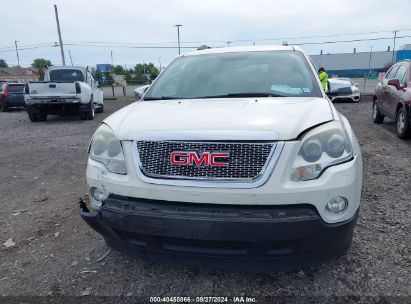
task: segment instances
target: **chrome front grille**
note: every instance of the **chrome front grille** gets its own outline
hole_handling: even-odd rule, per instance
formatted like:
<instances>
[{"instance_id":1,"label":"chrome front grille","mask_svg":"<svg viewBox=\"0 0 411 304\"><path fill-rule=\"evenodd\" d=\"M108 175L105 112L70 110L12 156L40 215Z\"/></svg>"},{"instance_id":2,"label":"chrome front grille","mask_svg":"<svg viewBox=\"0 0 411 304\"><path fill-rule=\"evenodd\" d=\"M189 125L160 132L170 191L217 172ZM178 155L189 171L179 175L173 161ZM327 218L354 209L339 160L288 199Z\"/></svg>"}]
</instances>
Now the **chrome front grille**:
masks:
<instances>
[{"instance_id":1,"label":"chrome front grille","mask_svg":"<svg viewBox=\"0 0 411 304\"><path fill-rule=\"evenodd\" d=\"M239 142L234 143L228 142L217 142L161 141L148 141L144 140L136 142L140 169L145 176L153 178L170 179L184 179L217 181L221 180L245 182L251 182L257 179L262 173L269 162L272 154L277 144L272 142L267 143ZM202 163L199 165L176 165L171 163L171 153L174 151L181 151L194 152L200 155L206 152L222 152L229 153L229 157L222 159L226 164L226 166L213 167Z\"/></svg>"}]
</instances>

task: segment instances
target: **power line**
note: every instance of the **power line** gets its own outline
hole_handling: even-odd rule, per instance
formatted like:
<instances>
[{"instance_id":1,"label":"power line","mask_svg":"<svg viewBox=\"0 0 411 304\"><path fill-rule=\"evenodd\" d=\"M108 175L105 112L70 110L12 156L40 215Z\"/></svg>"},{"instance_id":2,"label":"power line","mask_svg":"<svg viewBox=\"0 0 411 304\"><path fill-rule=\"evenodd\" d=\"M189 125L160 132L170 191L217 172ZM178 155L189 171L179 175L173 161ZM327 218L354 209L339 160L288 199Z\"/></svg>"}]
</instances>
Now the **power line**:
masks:
<instances>
[{"instance_id":1,"label":"power line","mask_svg":"<svg viewBox=\"0 0 411 304\"><path fill-rule=\"evenodd\" d=\"M391 40L393 37L380 37L376 38L365 38L361 39L341 40L326 41L318 42L313 42L293 43L289 43L292 45L316 45L327 44L344 43L357 42L368 41L387 40ZM77 43L78 44L68 43L66 45L78 46L82 46L103 47L101 48L110 47L126 48L147 49L171 49L176 47L170 46L141 46L119 45L115 46L111 45L87 44ZM199 46L181 46L181 48L190 49L195 49ZM405 35L401 36L396 36L396 39L407 38L411 37L411 35Z\"/></svg>"},{"instance_id":2,"label":"power line","mask_svg":"<svg viewBox=\"0 0 411 304\"><path fill-rule=\"evenodd\" d=\"M72 43L65 43L65 45L72 46L86 46L104 48L112 48L110 47L118 48L122 48L141 49L174 49L177 47L173 46L138 46L118 45L104 45L92 44ZM181 49L196 49L198 48L197 44L196 46L180 46Z\"/></svg>"},{"instance_id":3,"label":"power line","mask_svg":"<svg viewBox=\"0 0 411 304\"><path fill-rule=\"evenodd\" d=\"M352 33L344 34L316 35L311 36L289 37L264 38L258 39L249 39L227 40L214 40L192 41L181 41L180 44L197 43L222 43L226 44L228 40L230 43L239 42L269 41L299 39L305 39L322 38L343 36L364 35L374 34L389 33L393 33L393 30L387 30L385 31L361 32ZM172 44L176 43L172 41L170 42L120 42L98 41L68 41L74 43L81 43L104 44L119 44L123 45L132 44L141 44L145 45L158 44ZM401 29L396 31L411 31L411 27L410 29Z\"/></svg>"},{"instance_id":4,"label":"power line","mask_svg":"<svg viewBox=\"0 0 411 304\"><path fill-rule=\"evenodd\" d=\"M377 38L372 38L362 39L342 40L331 41L315 42L295 43L289 43L292 45L312 45L325 44L344 43L357 42L368 41L387 40L391 40L394 38L390 37L381 37ZM411 37L411 35L406 35L404 36L396 36L396 39L404 38L408 38Z\"/></svg>"},{"instance_id":5,"label":"power line","mask_svg":"<svg viewBox=\"0 0 411 304\"><path fill-rule=\"evenodd\" d=\"M41 46L48 46L52 44L50 43L37 43L33 44L29 44L21 45L20 43L20 46L24 47ZM0 47L0 50L13 49L14 49L14 46L10 46L6 47ZM21 49L21 47L18 48Z\"/></svg>"},{"instance_id":6,"label":"power line","mask_svg":"<svg viewBox=\"0 0 411 304\"><path fill-rule=\"evenodd\" d=\"M246 39L234 40L231 42L241 42L262 41L266 41L287 40L304 39L323 38L334 37L343 36L364 35L375 34L388 33L392 33L395 31L391 30L386 30L388 31L382 31L364 32L360 32L344 34L340 34L320 35L307 36L293 37L284 37L272 38L252 39ZM396 30L399 31L411 31L411 29L399 29L401 30Z\"/></svg>"},{"instance_id":7,"label":"power line","mask_svg":"<svg viewBox=\"0 0 411 304\"><path fill-rule=\"evenodd\" d=\"M29 47L19 47L18 49L19 51L23 50L27 50L43 48L51 47L55 47L57 45L51 45L47 46L43 46ZM0 50L1 53L10 52L15 52L15 50L13 49L9 50Z\"/></svg>"},{"instance_id":8,"label":"power line","mask_svg":"<svg viewBox=\"0 0 411 304\"><path fill-rule=\"evenodd\" d=\"M228 40L230 43L241 42L267 41L286 40L312 39L317 38L322 38L344 36L346 36L376 34L387 33L393 33L394 30L386 30L384 31L361 32L342 34L318 35L307 36L291 37L263 38L259 39L249 39L227 40L214 40L192 41L181 41L180 44L217 43L226 44ZM160 45L160 48L164 48L168 44L174 44L176 41L164 42L121 42L99 41L67 41L72 45L96 46L100 44L113 46L118 45L122 47L130 45L142 45L146 48L152 48L152 45ZM22 45L19 49L29 49L29 47L40 47L59 46L55 41L54 45L51 43L39 43ZM383 37L381 38L367 38L351 40L341 40L341 42L346 42L369 41L373 39L387 39ZM294 45L332 43L334 43L333 42L325 42L318 42L294 43ZM13 46L0 47L0 51L6 51L10 50L14 51L15 47ZM397 32L406 31L411 31L411 28L396 30ZM195 48L190 46L188 47L181 46L181 48ZM396 37L399 38L405 38L410 36Z\"/></svg>"},{"instance_id":9,"label":"power line","mask_svg":"<svg viewBox=\"0 0 411 304\"><path fill-rule=\"evenodd\" d=\"M102 42L81 42L77 43L67 43L65 45L77 47L81 46L85 47L112 48L120 48L143 49L174 49L176 46L168 45L162 45L159 43L128 43L106 42L105 44ZM313 42L289 43L293 45L319 45L326 44L347 43L368 41L391 40L393 37L377 37L375 38L365 38L346 40L337 40ZM18 48L19 51L60 46L56 43L37 43L35 44L29 44L23 45ZM11 52L15 52L15 46L8 47L0 47L0 53ZM198 44L193 46L180 46L181 49L198 49ZM230 41L230 43L236 42L259 41L264 41L255 39L256 40L244 40ZM400 36L396 36L396 39L409 38L411 37L411 35L404 35ZM227 44L227 41L220 41L223 45L215 47L222 47ZM306 37L293 38L296 39L309 38L308 36ZM339 35L324 35L330 37ZM381 33L382 31L378 32L367 32L370 33ZM310 38L319 37L321 36L310 36ZM405 29L394 32L405 31ZM390 31L388 32L392 33L395 31ZM183 43L190 43L188 42L180 42ZM348 34L353 36L354 34ZM282 39L281 37L276 39Z\"/></svg>"}]
</instances>

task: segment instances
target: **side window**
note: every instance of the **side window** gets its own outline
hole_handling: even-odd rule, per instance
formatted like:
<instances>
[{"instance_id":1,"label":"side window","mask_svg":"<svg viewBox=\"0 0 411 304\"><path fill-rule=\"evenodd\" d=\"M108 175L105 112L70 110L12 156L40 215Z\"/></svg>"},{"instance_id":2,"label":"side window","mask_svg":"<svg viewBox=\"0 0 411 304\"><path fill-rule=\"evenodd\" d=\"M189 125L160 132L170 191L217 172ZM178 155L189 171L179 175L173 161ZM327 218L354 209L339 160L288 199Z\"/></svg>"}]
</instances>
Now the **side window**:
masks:
<instances>
[{"instance_id":1,"label":"side window","mask_svg":"<svg viewBox=\"0 0 411 304\"><path fill-rule=\"evenodd\" d=\"M398 65L395 65L391 67L388 71L385 76L386 79L393 79L396 72L398 68Z\"/></svg>"},{"instance_id":2,"label":"side window","mask_svg":"<svg viewBox=\"0 0 411 304\"><path fill-rule=\"evenodd\" d=\"M406 72L406 67L403 65L401 65L398 69L394 77L392 78L398 79L401 84L403 84L405 80Z\"/></svg>"}]
</instances>

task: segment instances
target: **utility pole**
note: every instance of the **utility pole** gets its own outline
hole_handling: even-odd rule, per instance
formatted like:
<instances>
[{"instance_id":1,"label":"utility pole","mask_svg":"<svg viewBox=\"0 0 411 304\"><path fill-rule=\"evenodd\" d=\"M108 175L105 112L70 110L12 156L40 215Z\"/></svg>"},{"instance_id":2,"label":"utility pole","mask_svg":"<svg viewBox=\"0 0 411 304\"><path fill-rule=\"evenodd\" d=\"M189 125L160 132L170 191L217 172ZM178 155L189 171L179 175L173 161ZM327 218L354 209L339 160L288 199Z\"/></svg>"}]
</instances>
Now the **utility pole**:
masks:
<instances>
[{"instance_id":1,"label":"utility pole","mask_svg":"<svg viewBox=\"0 0 411 304\"><path fill-rule=\"evenodd\" d=\"M395 50L396 38L398 30L395 30L394 32L393 45L392 60L392 64L396 63L395 62Z\"/></svg>"},{"instance_id":2,"label":"utility pole","mask_svg":"<svg viewBox=\"0 0 411 304\"><path fill-rule=\"evenodd\" d=\"M63 67L65 64L65 59L63 45L61 34L60 26L59 21L58 13L57 9L57 5L54 5L55 13L56 20L58 33L59 37L59 41L61 53Z\"/></svg>"},{"instance_id":3,"label":"utility pole","mask_svg":"<svg viewBox=\"0 0 411 304\"><path fill-rule=\"evenodd\" d=\"M17 43L18 41L15 40L14 43L15 41L16 56L17 54L18 67L20 67L19 57Z\"/></svg>"},{"instance_id":4,"label":"utility pole","mask_svg":"<svg viewBox=\"0 0 411 304\"><path fill-rule=\"evenodd\" d=\"M371 62L372 54L373 46L370 46L369 62L369 76L371 76ZM365 78L366 75L364 75L364 80L363 93L365 93L366 84L367 80L366 76Z\"/></svg>"},{"instance_id":5,"label":"utility pole","mask_svg":"<svg viewBox=\"0 0 411 304\"><path fill-rule=\"evenodd\" d=\"M178 53L180 56L181 51L180 50L180 33L179 28L183 25L179 24L177 24L173 26L177 27L178 41Z\"/></svg>"},{"instance_id":6,"label":"utility pole","mask_svg":"<svg viewBox=\"0 0 411 304\"><path fill-rule=\"evenodd\" d=\"M160 73L162 70L162 66L161 57L159 57L159 69Z\"/></svg>"},{"instance_id":7,"label":"utility pole","mask_svg":"<svg viewBox=\"0 0 411 304\"><path fill-rule=\"evenodd\" d=\"M369 72L371 75L371 64L372 54L373 46L370 46L370 50L369 63Z\"/></svg>"},{"instance_id":8,"label":"utility pole","mask_svg":"<svg viewBox=\"0 0 411 304\"><path fill-rule=\"evenodd\" d=\"M111 58L111 63L112 69L114 67L113 64L113 51L110 52Z\"/></svg>"},{"instance_id":9,"label":"utility pole","mask_svg":"<svg viewBox=\"0 0 411 304\"><path fill-rule=\"evenodd\" d=\"M227 41L227 47L229 47L232 42L231 41Z\"/></svg>"},{"instance_id":10,"label":"utility pole","mask_svg":"<svg viewBox=\"0 0 411 304\"><path fill-rule=\"evenodd\" d=\"M71 52L69 49L69 55L71 63L72 67L73 66L72 55L71 57Z\"/></svg>"},{"instance_id":11,"label":"utility pole","mask_svg":"<svg viewBox=\"0 0 411 304\"><path fill-rule=\"evenodd\" d=\"M321 48L320 52L319 61L319 67L318 68L322 67L322 59L323 51Z\"/></svg>"}]
</instances>

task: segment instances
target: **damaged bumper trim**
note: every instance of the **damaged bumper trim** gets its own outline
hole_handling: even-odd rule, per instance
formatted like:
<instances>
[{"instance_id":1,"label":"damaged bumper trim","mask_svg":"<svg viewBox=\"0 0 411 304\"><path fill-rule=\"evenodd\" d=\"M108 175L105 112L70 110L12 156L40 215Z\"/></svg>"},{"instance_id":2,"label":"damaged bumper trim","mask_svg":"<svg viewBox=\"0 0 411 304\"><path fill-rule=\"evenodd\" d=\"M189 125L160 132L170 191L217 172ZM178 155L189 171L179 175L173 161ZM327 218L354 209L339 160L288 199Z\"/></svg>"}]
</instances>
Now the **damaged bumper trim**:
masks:
<instances>
[{"instance_id":1,"label":"damaged bumper trim","mask_svg":"<svg viewBox=\"0 0 411 304\"><path fill-rule=\"evenodd\" d=\"M110 247L119 251L125 252L149 261L195 267L208 267L218 269L249 271L272 271L287 270L316 265L345 251L351 242L353 229L358 213L348 221L336 224L328 224L322 221L314 206L305 205L247 206L237 205L199 204L153 200L115 196L110 196L99 211L89 211L84 203L80 203L80 214L89 225L103 236Z\"/></svg>"}]
</instances>

